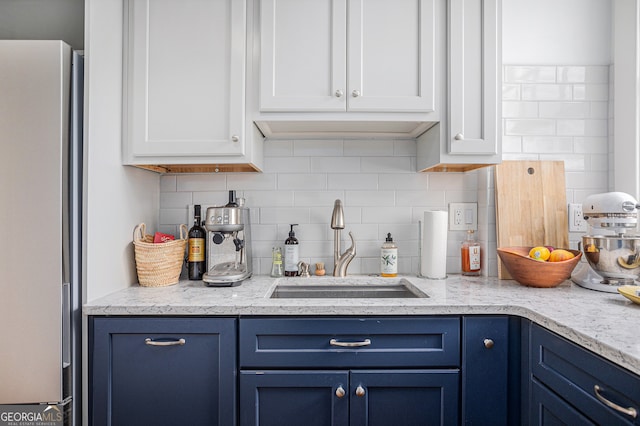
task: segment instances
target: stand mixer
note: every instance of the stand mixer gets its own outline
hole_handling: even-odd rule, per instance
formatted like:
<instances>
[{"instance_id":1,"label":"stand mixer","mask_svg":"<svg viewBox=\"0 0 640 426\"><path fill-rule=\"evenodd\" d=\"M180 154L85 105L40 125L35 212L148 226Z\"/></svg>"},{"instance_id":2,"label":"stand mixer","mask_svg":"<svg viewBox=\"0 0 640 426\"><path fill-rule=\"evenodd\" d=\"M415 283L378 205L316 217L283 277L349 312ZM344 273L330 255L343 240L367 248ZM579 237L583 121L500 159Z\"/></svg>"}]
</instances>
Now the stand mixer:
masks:
<instances>
[{"instance_id":1,"label":"stand mixer","mask_svg":"<svg viewBox=\"0 0 640 426\"><path fill-rule=\"evenodd\" d=\"M582 263L574 270L571 278L573 282L585 288L606 292L617 293L617 288L622 285L638 285L637 281L640 276L640 235L635 234L638 223L638 216L640 205L632 196L621 192L610 192L587 196L582 206L584 217L593 233L582 237L582 250L589 265ZM635 233L630 235L627 231Z\"/></svg>"},{"instance_id":2,"label":"stand mixer","mask_svg":"<svg viewBox=\"0 0 640 426\"><path fill-rule=\"evenodd\" d=\"M208 207L206 213L205 228L207 232L207 242L206 246L207 258L207 271L203 276L204 283L208 286L234 286L252 276L250 233L250 222L249 209L237 204L235 197L235 191L229 191L229 204L222 207Z\"/></svg>"}]
</instances>

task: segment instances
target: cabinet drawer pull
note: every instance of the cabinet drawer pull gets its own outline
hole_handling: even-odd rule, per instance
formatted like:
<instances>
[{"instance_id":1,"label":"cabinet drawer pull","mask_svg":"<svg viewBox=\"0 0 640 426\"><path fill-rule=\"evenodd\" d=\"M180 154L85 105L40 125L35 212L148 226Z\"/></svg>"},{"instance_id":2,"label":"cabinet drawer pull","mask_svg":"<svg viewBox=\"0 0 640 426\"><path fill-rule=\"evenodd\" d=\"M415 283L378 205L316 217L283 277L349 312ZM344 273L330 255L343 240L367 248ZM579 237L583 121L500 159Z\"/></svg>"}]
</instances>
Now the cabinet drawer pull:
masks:
<instances>
[{"instance_id":1,"label":"cabinet drawer pull","mask_svg":"<svg viewBox=\"0 0 640 426\"><path fill-rule=\"evenodd\" d=\"M610 401L600 394L600 391L603 389L598 385L594 385L594 392L596 396L602 403L611 408L617 411L627 415L633 418L637 418L637 411L634 407L625 408L618 405Z\"/></svg>"},{"instance_id":2,"label":"cabinet drawer pull","mask_svg":"<svg viewBox=\"0 0 640 426\"><path fill-rule=\"evenodd\" d=\"M494 345L494 341L491 339L488 338L484 339L483 343L485 347L485 348L489 349L493 348Z\"/></svg>"},{"instance_id":3,"label":"cabinet drawer pull","mask_svg":"<svg viewBox=\"0 0 640 426\"><path fill-rule=\"evenodd\" d=\"M329 343L330 343L331 346L346 347L360 347L367 346L371 344L371 340L369 339L364 339L363 341L355 342L341 342L335 339L331 339Z\"/></svg>"},{"instance_id":4,"label":"cabinet drawer pull","mask_svg":"<svg viewBox=\"0 0 640 426\"><path fill-rule=\"evenodd\" d=\"M231 138L232 142L237 142L239 141L239 137L236 135L232 135Z\"/></svg>"},{"instance_id":5,"label":"cabinet drawer pull","mask_svg":"<svg viewBox=\"0 0 640 426\"><path fill-rule=\"evenodd\" d=\"M335 393L338 398L340 398L344 397L346 393L343 387L341 386L339 386L336 390L336 392Z\"/></svg>"},{"instance_id":6,"label":"cabinet drawer pull","mask_svg":"<svg viewBox=\"0 0 640 426\"><path fill-rule=\"evenodd\" d=\"M167 346L184 345L187 341L183 338L181 338L176 340L164 341L154 341L154 340L150 338L146 338L145 340L145 344L147 345L154 346Z\"/></svg>"},{"instance_id":7,"label":"cabinet drawer pull","mask_svg":"<svg viewBox=\"0 0 640 426\"><path fill-rule=\"evenodd\" d=\"M352 97L356 98L360 96L360 92L357 90L353 90L352 93Z\"/></svg>"},{"instance_id":8,"label":"cabinet drawer pull","mask_svg":"<svg viewBox=\"0 0 640 426\"><path fill-rule=\"evenodd\" d=\"M337 91L336 89L335 96L339 98L343 96L343 94L344 94L342 90L338 89Z\"/></svg>"},{"instance_id":9,"label":"cabinet drawer pull","mask_svg":"<svg viewBox=\"0 0 640 426\"><path fill-rule=\"evenodd\" d=\"M459 133L454 136L455 141L456 140L464 140L464 135L461 133Z\"/></svg>"},{"instance_id":10,"label":"cabinet drawer pull","mask_svg":"<svg viewBox=\"0 0 640 426\"><path fill-rule=\"evenodd\" d=\"M360 385L356 388L355 394L359 397L363 397L365 394L365 389Z\"/></svg>"}]
</instances>

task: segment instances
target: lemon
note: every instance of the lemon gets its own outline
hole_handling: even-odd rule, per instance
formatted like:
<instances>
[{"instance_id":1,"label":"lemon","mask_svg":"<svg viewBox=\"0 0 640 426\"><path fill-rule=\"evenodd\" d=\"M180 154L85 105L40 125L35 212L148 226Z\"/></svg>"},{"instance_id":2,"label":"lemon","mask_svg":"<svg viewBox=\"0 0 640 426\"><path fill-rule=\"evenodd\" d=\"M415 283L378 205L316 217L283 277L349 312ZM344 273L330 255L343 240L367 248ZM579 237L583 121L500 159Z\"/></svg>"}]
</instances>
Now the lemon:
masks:
<instances>
[{"instance_id":1,"label":"lemon","mask_svg":"<svg viewBox=\"0 0 640 426\"><path fill-rule=\"evenodd\" d=\"M549 259L550 255L550 250L546 247L542 246L538 246L532 248L529 253L529 257L530 257L537 260L547 261Z\"/></svg>"}]
</instances>

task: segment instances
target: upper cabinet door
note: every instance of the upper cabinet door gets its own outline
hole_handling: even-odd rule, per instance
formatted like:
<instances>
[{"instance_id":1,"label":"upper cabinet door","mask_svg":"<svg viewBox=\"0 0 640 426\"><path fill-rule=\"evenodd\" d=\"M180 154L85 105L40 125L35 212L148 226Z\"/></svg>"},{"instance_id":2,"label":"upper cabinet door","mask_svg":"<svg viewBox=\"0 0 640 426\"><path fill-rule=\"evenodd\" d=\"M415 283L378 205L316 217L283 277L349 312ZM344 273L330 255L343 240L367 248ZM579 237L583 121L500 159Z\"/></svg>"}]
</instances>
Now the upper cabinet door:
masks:
<instances>
[{"instance_id":1,"label":"upper cabinet door","mask_svg":"<svg viewBox=\"0 0 640 426\"><path fill-rule=\"evenodd\" d=\"M277 111L304 112L368 111L383 112L434 112L435 98L435 21L434 0L262 0L260 4L260 110L264 112Z\"/></svg>"},{"instance_id":2,"label":"upper cabinet door","mask_svg":"<svg viewBox=\"0 0 640 426\"><path fill-rule=\"evenodd\" d=\"M349 0L348 43L348 109L353 111L408 112L429 112L435 110L435 45L436 17L434 0Z\"/></svg>"},{"instance_id":3,"label":"upper cabinet door","mask_svg":"<svg viewBox=\"0 0 640 426\"><path fill-rule=\"evenodd\" d=\"M260 110L265 111L346 111L346 0L261 0L260 5Z\"/></svg>"},{"instance_id":4,"label":"upper cabinet door","mask_svg":"<svg viewBox=\"0 0 640 426\"><path fill-rule=\"evenodd\" d=\"M125 112L127 147L125 162L130 164L148 156L240 155L244 153L244 127L246 16L246 0L130 0L128 11L128 54L126 58L126 87L127 111Z\"/></svg>"},{"instance_id":5,"label":"upper cabinet door","mask_svg":"<svg viewBox=\"0 0 640 426\"><path fill-rule=\"evenodd\" d=\"M500 67L500 42L498 38L500 33L499 0L449 0L449 102L448 153L453 154L485 154L490 155L499 153L499 97L501 93L499 73Z\"/></svg>"}]
</instances>

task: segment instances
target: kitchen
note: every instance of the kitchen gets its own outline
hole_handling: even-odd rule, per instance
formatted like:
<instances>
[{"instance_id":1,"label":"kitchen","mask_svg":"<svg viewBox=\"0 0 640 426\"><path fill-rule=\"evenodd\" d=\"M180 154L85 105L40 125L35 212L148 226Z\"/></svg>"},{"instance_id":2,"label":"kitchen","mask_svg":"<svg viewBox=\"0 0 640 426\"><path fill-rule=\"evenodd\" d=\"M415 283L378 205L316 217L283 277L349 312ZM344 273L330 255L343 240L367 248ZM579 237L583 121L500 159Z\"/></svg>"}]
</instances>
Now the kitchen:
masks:
<instances>
[{"instance_id":1,"label":"kitchen","mask_svg":"<svg viewBox=\"0 0 640 426\"><path fill-rule=\"evenodd\" d=\"M122 86L122 5L120 1L86 2L87 89L91 107L87 119L88 156L86 246L86 300L90 301L137 283L130 236L134 225L143 221L151 228L176 234L178 224L191 222L186 204L221 204L230 188L242 192L251 208L261 209L260 221L253 224L258 231L254 237L258 274L267 274L270 268L270 247L285 240L289 223L300 223L301 255L312 262L331 258L330 232L308 218L312 208L328 223L334 198L344 198L347 228L353 229L356 237L369 241L349 271L357 275L377 271L373 250L379 249L379 236L390 230L399 237L400 272L410 274L417 270L417 219L420 212L429 209L446 209L449 202L478 202L479 236L486 249L484 275L496 276L495 224L490 168L464 173L416 173L416 145L407 141L360 141L340 140L304 141L267 141L264 146L265 169L263 174L161 175L121 165ZM638 179L629 179L629 170L638 170L631 156L618 153L637 152L636 137L625 138L629 146L621 150L610 148L610 99L620 100L624 94L611 96L606 89L612 80L611 62L619 63L610 48L612 36L612 2L566 2L566 9L552 2L503 1L503 63L505 67L502 149L504 159L564 159L567 172L567 202L580 202L586 195L615 189L638 195ZM540 116L542 123L531 123L531 105L517 95L526 84L546 84L549 66L555 76L572 66L597 77L584 90L596 97L588 99L590 115L569 124L561 111L554 116ZM447 257L447 271L452 274L459 272L458 247L465 233L450 233ZM551 120L554 128L572 124L566 133L546 132ZM585 133L576 133L575 124L585 124ZM581 233L571 235L572 247L579 241ZM576 81L558 81L574 90ZM379 182L375 188L369 185L373 177ZM358 210L350 210L350 204L358 206ZM545 28L532 26L545 22ZM544 47L533 47L544 41ZM357 172L344 170L357 167Z\"/></svg>"}]
</instances>

